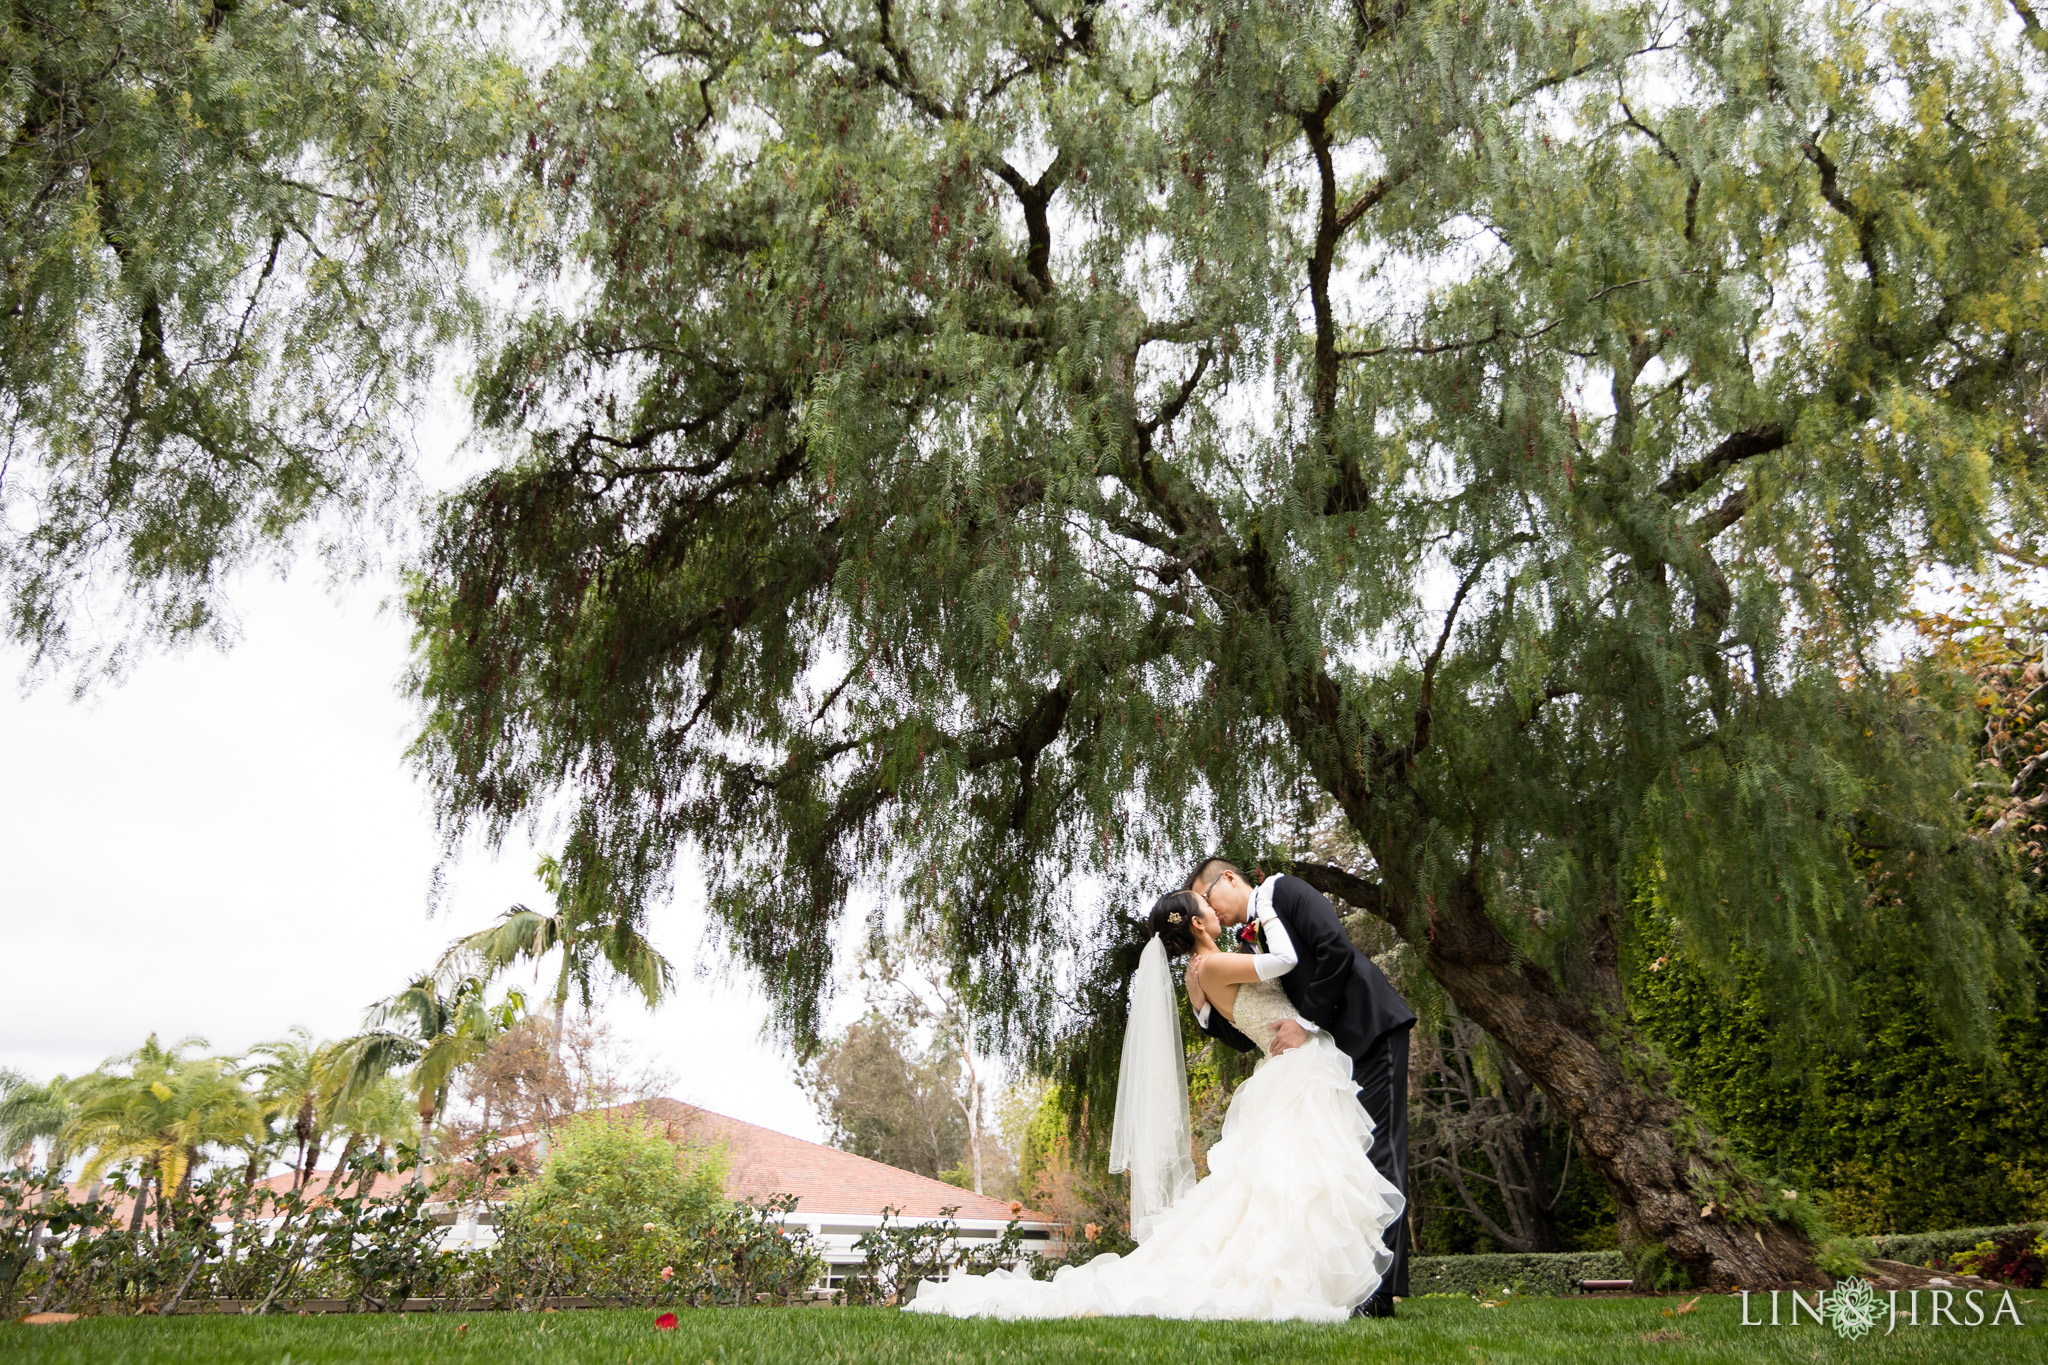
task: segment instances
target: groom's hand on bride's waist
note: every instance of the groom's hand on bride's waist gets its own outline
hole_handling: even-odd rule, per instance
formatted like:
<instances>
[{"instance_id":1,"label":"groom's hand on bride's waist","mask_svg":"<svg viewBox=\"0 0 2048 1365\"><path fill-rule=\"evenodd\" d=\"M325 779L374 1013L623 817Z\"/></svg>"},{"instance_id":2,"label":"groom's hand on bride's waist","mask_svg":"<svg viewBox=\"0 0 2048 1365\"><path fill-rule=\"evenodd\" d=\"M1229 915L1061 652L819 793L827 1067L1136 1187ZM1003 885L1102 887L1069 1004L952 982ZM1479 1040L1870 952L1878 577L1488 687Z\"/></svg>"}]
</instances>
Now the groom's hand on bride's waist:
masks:
<instances>
[{"instance_id":1,"label":"groom's hand on bride's waist","mask_svg":"<svg viewBox=\"0 0 2048 1365\"><path fill-rule=\"evenodd\" d=\"M1273 1036L1271 1055L1277 1056L1284 1052L1304 1045L1308 1037L1307 1033L1299 1022L1291 1019L1278 1021L1270 1026Z\"/></svg>"}]
</instances>

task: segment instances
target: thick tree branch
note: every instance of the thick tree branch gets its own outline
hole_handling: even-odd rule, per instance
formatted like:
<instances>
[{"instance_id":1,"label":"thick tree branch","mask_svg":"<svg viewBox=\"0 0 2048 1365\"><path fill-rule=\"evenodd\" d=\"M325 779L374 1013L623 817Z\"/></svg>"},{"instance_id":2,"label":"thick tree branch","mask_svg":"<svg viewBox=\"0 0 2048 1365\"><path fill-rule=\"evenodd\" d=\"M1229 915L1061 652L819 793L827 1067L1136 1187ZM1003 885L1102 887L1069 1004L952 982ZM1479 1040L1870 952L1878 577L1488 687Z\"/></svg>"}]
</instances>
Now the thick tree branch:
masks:
<instances>
[{"instance_id":1,"label":"thick tree branch","mask_svg":"<svg viewBox=\"0 0 2048 1365\"><path fill-rule=\"evenodd\" d=\"M1150 421L1140 424L1137 429L1140 439L1148 445L1156 432L1176 419L1189 401L1207 370L1211 360L1210 352L1205 348L1198 356L1194 370L1179 387L1176 393L1169 398Z\"/></svg>"},{"instance_id":2,"label":"thick tree branch","mask_svg":"<svg viewBox=\"0 0 2048 1365\"><path fill-rule=\"evenodd\" d=\"M1752 493L1745 487L1737 487L1719 505L1693 521L1687 528L1688 534L1693 543L1703 545L1711 541L1736 523L1753 505Z\"/></svg>"},{"instance_id":3,"label":"thick tree branch","mask_svg":"<svg viewBox=\"0 0 2048 1365\"><path fill-rule=\"evenodd\" d=\"M1277 872L1298 877L1326 896L1371 914L1385 920L1392 911L1391 902L1379 885L1339 867L1300 860L1280 860L1275 867Z\"/></svg>"},{"instance_id":4,"label":"thick tree branch","mask_svg":"<svg viewBox=\"0 0 2048 1365\"><path fill-rule=\"evenodd\" d=\"M2034 10L2027 0L2010 0L2013 9L2022 22L2024 36L2040 51L2048 54L2048 32L2044 30Z\"/></svg>"},{"instance_id":5,"label":"thick tree branch","mask_svg":"<svg viewBox=\"0 0 2048 1365\"><path fill-rule=\"evenodd\" d=\"M1790 439L1788 430L1780 424L1770 423L1741 429L1728 435L1699 460L1674 470L1657 485L1656 491L1675 504L1703 487L1722 470L1746 460L1784 448Z\"/></svg>"},{"instance_id":6,"label":"thick tree branch","mask_svg":"<svg viewBox=\"0 0 2048 1365\"><path fill-rule=\"evenodd\" d=\"M1037 296L1026 293L1027 301L1035 304L1055 291L1050 266L1051 242L1048 207L1052 197L1075 167L1063 146L1036 182L1027 182L1019 171L1005 160L994 167L995 174L1014 192L1024 213L1027 231L1026 269L1037 286Z\"/></svg>"},{"instance_id":7,"label":"thick tree branch","mask_svg":"<svg viewBox=\"0 0 2048 1365\"><path fill-rule=\"evenodd\" d=\"M1687 178L1688 190L1684 207L1685 222L1684 235L1688 242L1695 241L1698 199L1701 187L1701 178L1687 167L1681 159L1657 132L1639 120L1627 102L1626 97L1617 97L1627 125L1636 129L1649 138L1663 156Z\"/></svg>"},{"instance_id":8,"label":"thick tree branch","mask_svg":"<svg viewBox=\"0 0 2048 1365\"><path fill-rule=\"evenodd\" d=\"M1838 167L1825 150L1820 147L1817 134L1802 145L1802 152L1818 171L1822 198L1849 222L1856 231L1859 255L1865 266L1874 289L1883 282L1884 274L1878 257L1877 214L1859 207L1840 185Z\"/></svg>"}]
</instances>

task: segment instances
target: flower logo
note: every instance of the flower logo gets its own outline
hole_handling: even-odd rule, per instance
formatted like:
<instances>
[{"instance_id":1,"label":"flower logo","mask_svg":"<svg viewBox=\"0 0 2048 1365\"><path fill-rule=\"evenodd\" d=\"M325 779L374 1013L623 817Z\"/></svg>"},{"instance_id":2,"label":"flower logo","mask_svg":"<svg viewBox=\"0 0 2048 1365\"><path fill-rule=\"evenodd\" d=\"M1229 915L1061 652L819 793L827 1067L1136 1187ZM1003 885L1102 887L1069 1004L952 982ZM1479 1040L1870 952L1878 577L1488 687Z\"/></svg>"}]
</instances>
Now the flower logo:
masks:
<instances>
[{"instance_id":1,"label":"flower logo","mask_svg":"<svg viewBox=\"0 0 2048 1365\"><path fill-rule=\"evenodd\" d=\"M1880 1301L1875 1290L1868 1281L1859 1277L1852 1277L1838 1283L1833 1293L1828 1296L1827 1319L1839 1337L1846 1339L1861 1339L1877 1323L1880 1313Z\"/></svg>"}]
</instances>

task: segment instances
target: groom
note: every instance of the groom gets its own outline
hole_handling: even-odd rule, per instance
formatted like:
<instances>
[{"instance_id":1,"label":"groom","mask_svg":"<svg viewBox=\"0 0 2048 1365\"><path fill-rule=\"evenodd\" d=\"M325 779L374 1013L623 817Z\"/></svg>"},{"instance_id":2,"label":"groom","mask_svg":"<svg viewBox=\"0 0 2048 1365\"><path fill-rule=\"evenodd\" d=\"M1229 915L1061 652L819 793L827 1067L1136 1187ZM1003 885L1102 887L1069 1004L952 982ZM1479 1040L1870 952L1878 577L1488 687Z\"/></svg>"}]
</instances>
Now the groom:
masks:
<instances>
[{"instance_id":1,"label":"groom","mask_svg":"<svg viewBox=\"0 0 2048 1365\"><path fill-rule=\"evenodd\" d=\"M1376 1125L1369 1159L1407 1199L1407 1083L1409 1031L1417 1018L1381 970L1350 941L1329 901L1308 884L1292 876L1277 876L1269 899L1261 897L1258 924L1246 925L1255 892L1241 871L1226 860L1211 858L1202 863L1184 888L1204 897L1224 926L1242 926L1239 936L1261 952L1260 976L1277 979L1296 1010L1317 1027L1331 1033L1339 1049L1351 1059L1361 1101ZM1408 1294L1408 1220L1404 1211L1388 1238L1395 1259L1373 1297L1355 1311L1355 1316L1392 1317L1394 1298ZM1204 1007L1197 1019L1204 1032L1241 1052L1256 1046L1217 1012ZM1275 1027L1274 1054L1305 1043L1308 1034L1289 1020Z\"/></svg>"}]
</instances>

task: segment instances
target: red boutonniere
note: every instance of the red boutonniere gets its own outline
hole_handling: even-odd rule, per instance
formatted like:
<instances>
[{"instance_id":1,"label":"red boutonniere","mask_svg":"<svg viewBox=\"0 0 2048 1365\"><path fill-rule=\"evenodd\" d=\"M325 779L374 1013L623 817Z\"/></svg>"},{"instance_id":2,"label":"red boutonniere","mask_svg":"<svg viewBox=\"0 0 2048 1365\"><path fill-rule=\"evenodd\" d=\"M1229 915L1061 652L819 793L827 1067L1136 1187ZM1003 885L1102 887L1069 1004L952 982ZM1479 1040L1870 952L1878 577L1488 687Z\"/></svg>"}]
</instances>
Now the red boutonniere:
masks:
<instances>
[{"instance_id":1,"label":"red boutonniere","mask_svg":"<svg viewBox=\"0 0 2048 1365\"><path fill-rule=\"evenodd\" d=\"M1257 928L1253 921L1248 920L1237 928L1236 935L1240 943L1249 947L1255 948L1257 939Z\"/></svg>"}]
</instances>

